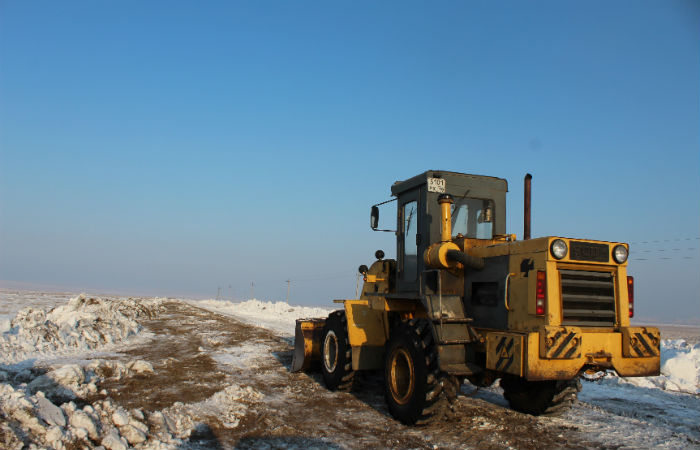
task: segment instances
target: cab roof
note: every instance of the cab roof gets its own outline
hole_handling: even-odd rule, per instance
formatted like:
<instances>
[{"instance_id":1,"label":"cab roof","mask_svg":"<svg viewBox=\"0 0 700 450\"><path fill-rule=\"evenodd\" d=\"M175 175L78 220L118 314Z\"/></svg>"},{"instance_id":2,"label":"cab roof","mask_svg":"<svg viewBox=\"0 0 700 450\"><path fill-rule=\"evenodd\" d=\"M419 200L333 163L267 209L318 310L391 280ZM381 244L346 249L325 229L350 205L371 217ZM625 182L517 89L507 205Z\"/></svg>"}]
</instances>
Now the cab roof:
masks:
<instances>
[{"instance_id":1,"label":"cab roof","mask_svg":"<svg viewBox=\"0 0 700 450\"><path fill-rule=\"evenodd\" d=\"M444 178L449 190L449 186L455 185L462 186L476 186L487 189L506 192L508 191L508 187L507 180L500 178L488 176L468 174L463 173L439 170L429 170L425 172L405 180L394 182L391 188L391 192L393 196L398 196L399 194L427 183L427 178Z\"/></svg>"}]
</instances>

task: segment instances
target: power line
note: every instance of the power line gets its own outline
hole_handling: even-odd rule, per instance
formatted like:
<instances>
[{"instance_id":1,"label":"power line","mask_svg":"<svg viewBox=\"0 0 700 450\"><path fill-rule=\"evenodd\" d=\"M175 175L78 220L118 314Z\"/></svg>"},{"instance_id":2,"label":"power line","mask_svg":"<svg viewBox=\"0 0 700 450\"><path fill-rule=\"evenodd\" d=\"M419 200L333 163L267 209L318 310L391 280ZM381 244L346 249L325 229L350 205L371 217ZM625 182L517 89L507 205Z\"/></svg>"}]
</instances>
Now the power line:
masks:
<instances>
[{"instance_id":1,"label":"power line","mask_svg":"<svg viewBox=\"0 0 700 450\"><path fill-rule=\"evenodd\" d=\"M700 237L689 237L685 238L664 239L650 240L632 242L629 242L630 245L647 244L654 244L663 243L676 242L687 241L700 240Z\"/></svg>"}]
</instances>

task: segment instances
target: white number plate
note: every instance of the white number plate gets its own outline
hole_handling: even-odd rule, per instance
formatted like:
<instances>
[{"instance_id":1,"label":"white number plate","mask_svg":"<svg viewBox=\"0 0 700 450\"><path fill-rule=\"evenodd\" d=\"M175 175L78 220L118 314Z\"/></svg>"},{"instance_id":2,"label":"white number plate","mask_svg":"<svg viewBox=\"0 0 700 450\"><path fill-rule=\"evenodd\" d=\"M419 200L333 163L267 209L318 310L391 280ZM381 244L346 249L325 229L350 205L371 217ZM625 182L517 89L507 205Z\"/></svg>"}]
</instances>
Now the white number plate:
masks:
<instances>
[{"instance_id":1,"label":"white number plate","mask_svg":"<svg viewBox=\"0 0 700 450\"><path fill-rule=\"evenodd\" d=\"M445 193L446 184L445 183L445 179L439 178L428 178L428 191L431 192L441 193Z\"/></svg>"}]
</instances>

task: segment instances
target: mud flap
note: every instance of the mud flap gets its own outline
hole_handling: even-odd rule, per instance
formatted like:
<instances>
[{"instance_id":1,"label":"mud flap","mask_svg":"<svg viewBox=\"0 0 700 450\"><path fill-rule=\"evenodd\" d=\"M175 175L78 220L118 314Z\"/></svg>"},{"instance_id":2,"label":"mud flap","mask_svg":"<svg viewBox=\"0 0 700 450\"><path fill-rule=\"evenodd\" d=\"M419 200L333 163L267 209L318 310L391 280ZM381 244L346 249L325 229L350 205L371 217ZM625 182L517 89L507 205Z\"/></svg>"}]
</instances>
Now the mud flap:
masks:
<instances>
[{"instance_id":1,"label":"mud flap","mask_svg":"<svg viewBox=\"0 0 700 450\"><path fill-rule=\"evenodd\" d=\"M296 372L309 369L316 363L320 361L323 329L326 319L324 318L315 318L313 319L300 319L296 320L295 333L295 345L293 359L291 368L291 372Z\"/></svg>"}]
</instances>

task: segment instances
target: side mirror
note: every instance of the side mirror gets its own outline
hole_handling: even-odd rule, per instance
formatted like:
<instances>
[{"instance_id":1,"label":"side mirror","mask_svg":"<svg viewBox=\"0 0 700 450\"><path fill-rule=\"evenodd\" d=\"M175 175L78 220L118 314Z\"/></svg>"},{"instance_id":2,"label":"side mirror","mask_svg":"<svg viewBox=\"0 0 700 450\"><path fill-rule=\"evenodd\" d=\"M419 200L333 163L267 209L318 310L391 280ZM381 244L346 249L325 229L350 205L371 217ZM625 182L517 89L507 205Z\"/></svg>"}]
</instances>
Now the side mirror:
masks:
<instances>
[{"instance_id":1,"label":"side mirror","mask_svg":"<svg viewBox=\"0 0 700 450\"><path fill-rule=\"evenodd\" d=\"M370 225L373 230L376 230L378 226L379 218L379 210L378 206L372 206L371 210Z\"/></svg>"}]
</instances>

